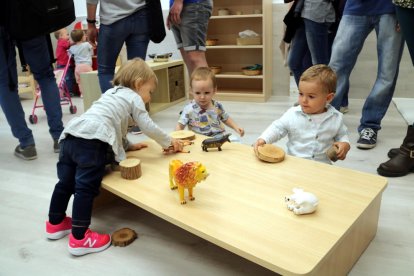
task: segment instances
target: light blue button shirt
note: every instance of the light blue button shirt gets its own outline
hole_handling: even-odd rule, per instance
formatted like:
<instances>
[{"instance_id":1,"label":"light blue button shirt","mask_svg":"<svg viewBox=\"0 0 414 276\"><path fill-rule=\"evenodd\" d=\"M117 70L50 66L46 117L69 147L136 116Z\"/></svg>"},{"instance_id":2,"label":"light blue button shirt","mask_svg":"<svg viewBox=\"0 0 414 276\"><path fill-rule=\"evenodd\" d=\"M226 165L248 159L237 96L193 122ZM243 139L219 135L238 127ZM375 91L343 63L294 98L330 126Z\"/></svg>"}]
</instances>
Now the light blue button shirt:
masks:
<instances>
[{"instance_id":1,"label":"light blue button shirt","mask_svg":"<svg viewBox=\"0 0 414 276\"><path fill-rule=\"evenodd\" d=\"M312 115L306 114L302 111L300 106L292 107L285 112L280 119L274 121L260 136L266 143L270 144L276 142L284 137L288 134L287 150L287 154L295 156L331 164L331 162L326 155L326 151L331 147L334 142L349 142L348 132L343 120L343 115L329 104L327 110L324 114L325 116L318 122L312 119Z\"/></svg>"}]
</instances>

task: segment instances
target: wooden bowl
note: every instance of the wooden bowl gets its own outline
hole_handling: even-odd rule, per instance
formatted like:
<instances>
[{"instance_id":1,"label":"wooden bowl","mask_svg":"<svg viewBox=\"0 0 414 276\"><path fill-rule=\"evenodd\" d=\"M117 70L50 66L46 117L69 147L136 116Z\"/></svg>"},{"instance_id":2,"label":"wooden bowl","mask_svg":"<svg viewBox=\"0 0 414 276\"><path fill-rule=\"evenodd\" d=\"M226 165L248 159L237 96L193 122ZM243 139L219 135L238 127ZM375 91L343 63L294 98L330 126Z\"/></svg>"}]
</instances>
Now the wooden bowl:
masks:
<instances>
[{"instance_id":1,"label":"wooden bowl","mask_svg":"<svg viewBox=\"0 0 414 276\"><path fill-rule=\"evenodd\" d=\"M194 140L195 138L195 133L193 131L187 130L179 130L170 133L170 136L175 139L186 140Z\"/></svg>"},{"instance_id":2,"label":"wooden bowl","mask_svg":"<svg viewBox=\"0 0 414 276\"><path fill-rule=\"evenodd\" d=\"M271 144L266 144L258 148L256 155L260 160L271 163L277 163L283 161L285 157L285 153L283 149L279 147L275 146Z\"/></svg>"},{"instance_id":3,"label":"wooden bowl","mask_svg":"<svg viewBox=\"0 0 414 276\"><path fill-rule=\"evenodd\" d=\"M210 66L211 71L215 74L220 74L222 69L222 67L220 66Z\"/></svg>"},{"instance_id":4,"label":"wooden bowl","mask_svg":"<svg viewBox=\"0 0 414 276\"><path fill-rule=\"evenodd\" d=\"M226 8L222 8L218 9L218 15L221 16L225 16L230 14L230 10Z\"/></svg>"},{"instance_id":5,"label":"wooden bowl","mask_svg":"<svg viewBox=\"0 0 414 276\"><path fill-rule=\"evenodd\" d=\"M217 45L218 41L218 39L207 39L206 42L206 46L213 46Z\"/></svg>"}]
</instances>

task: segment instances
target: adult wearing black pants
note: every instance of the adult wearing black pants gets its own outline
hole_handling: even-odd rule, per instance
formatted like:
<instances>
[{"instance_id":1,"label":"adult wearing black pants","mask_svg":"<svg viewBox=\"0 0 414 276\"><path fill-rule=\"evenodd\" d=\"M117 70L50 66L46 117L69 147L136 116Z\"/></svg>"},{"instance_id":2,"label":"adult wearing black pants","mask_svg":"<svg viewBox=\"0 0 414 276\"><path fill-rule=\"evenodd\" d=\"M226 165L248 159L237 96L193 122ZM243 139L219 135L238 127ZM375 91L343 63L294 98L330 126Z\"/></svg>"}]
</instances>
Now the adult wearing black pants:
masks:
<instances>
[{"instance_id":1,"label":"adult wearing black pants","mask_svg":"<svg viewBox=\"0 0 414 276\"><path fill-rule=\"evenodd\" d=\"M377 170L380 175L391 177L396 177L403 176L411 172L414 172L414 124L409 126L408 125L407 133L400 148L391 149L387 155L391 158L387 162L380 164ZM396 13L403 36L407 44L413 65L414 67L414 28L413 30L414 22L414 0L394 0L393 2L396 7Z\"/></svg>"}]
</instances>

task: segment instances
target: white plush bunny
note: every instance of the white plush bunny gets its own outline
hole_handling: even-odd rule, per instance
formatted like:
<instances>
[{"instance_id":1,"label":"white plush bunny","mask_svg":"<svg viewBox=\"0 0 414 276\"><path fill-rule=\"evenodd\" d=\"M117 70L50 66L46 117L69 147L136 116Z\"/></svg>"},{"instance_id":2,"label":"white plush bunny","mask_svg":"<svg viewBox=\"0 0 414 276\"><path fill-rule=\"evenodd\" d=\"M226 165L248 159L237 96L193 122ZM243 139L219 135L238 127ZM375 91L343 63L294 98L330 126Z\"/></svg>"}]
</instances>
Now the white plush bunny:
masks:
<instances>
[{"instance_id":1,"label":"white plush bunny","mask_svg":"<svg viewBox=\"0 0 414 276\"><path fill-rule=\"evenodd\" d=\"M293 188L293 194L289 196L285 196L285 201L289 210L294 212L297 215L313 213L316 209L319 201L317 197L313 194L309 192L304 192L303 189L295 188Z\"/></svg>"}]
</instances>

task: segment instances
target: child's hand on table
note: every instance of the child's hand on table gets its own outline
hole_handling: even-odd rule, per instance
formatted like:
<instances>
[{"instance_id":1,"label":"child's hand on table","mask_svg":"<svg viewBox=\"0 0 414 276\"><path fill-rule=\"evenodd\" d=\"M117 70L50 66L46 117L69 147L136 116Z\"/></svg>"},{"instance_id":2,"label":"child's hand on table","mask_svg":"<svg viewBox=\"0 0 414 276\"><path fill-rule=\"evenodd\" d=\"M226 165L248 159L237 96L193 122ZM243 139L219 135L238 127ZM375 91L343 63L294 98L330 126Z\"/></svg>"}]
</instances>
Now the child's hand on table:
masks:
<instances>
[{"instance_id":1,"label":"child's hand on table","mask_svg":"<svg viewBox=\"0 0 414 276\"><path fill-rule=\"evenodd\" d=\"M130 144L128 147L128 151L132 151L139 150L145 148L149 147L148 146L147 144L143 143L137 143L135 144Z\"/></svg>"}]
</instances>

